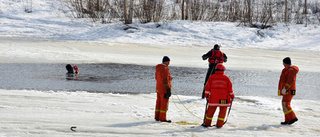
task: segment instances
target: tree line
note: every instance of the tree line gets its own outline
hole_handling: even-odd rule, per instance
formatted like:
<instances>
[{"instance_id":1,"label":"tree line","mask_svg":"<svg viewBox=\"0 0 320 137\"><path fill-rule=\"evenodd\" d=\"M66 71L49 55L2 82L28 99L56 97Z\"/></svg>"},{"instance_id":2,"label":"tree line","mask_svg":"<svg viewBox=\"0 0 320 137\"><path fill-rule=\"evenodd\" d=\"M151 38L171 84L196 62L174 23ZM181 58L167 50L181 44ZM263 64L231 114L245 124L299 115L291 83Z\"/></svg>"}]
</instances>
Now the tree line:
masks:
<instances>
[{"instance_id":1,"label":"tree line","mask_svg":"<svg viewBox=\"0 0 320 137\"><path fill-rule=\"evenodd\" d=\"M156 22L160 22L174 20L213 21L234 22L238 22L245 25L259 25L259 27L266 27L278 23L302 24L306 23L313 24L320 24L320 3L316 0L312 1L302 0L63 0L66 4L71 12L73 17L78 18L89 18L93 21L100 21L103 23L107 23L121 20L125 24L130 24L137 20L141 23Z\"/></svg>"}]
</instances>

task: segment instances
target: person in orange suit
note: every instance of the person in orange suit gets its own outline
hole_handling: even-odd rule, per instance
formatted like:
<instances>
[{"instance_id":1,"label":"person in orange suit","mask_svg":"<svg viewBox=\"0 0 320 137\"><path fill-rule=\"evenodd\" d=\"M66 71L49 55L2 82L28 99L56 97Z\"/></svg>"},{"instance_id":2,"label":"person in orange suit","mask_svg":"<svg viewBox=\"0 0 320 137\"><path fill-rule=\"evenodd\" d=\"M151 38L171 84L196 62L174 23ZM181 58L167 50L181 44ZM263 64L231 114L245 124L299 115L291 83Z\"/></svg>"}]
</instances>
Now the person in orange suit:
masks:
<instances>
[{"instance_id":1,"label":"person in orange suit","mask_svg":"<svg viewBox=\"0 0 320 137\"><path fill-rule=\"evenodd\" d=\"M283 125L290 125L294 123L298 120L294 112L291 107L291 101L293 97L296 93L296 76L299 71L299 69L297 66L291 65L291 59L288 57L287 57L283 59L283 62L284 68L282 71L279 82L278 89L278 94L279 96L283 96L282 101L282 106L285 118L285 121L280 123Z\"/></svg>"},{"instance_id":2,"label":"person in orange suit","mask_svg":"<svg viewBox=\"0 0 320 137\"><path fill-rule=\"evenodd\" d=\"M233 90L232 88L232 84L228 76L224 75L225 68L223 64L219 63L216 67L216 71L215 74L211 75L208 80L208 82L205 89L205 98L206 96L208 102L208 106L204 124L201 126L207 127L211 126L212 118L218 106L220 109L216 125L217 129L222 127L224 123L227 110L228 109L226 108L231 106L231 101L233 100L234 96Z\"/></svg>"},{"instance_id":3,"label":"person in orange suit","mask_svg":"<svg viewBox=\"0 0 320 137\"><path fill-rule=\"evenodd\" d=\"M172 120L167 120L166 115L168 109L169 99L170 95L171 97L171 79L172 81L171 75L169 71L169 67L170 61L169 57L165 56L164 56L162 60L162 64L160 64L156 65L156 71L155 75L156 83L156 87L157 97L155 111L155 120L158 121L162 122L166 122L170 123L171 121Z\"/></svg>"}]
</instances>

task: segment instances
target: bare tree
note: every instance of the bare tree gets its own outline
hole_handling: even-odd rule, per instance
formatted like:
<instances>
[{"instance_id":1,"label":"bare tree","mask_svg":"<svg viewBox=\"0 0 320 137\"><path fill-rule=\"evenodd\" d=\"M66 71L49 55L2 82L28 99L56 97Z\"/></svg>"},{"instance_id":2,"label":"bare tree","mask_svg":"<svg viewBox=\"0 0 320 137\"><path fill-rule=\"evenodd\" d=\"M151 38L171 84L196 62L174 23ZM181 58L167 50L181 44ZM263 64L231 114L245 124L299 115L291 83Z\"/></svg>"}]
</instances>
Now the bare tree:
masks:
<instances>
[{"instance_id":1,"label":"bare tree","mask_svg":"<svg viewBox=\"0 0 320 137\"><path fill-rule=\"evenodd\" d=\"M285 22L287 25L288 17L288 7L287 0L285 0Z\"/></svg>"},{"instance_id":2,"label":"bare tree","mask_svg":"<svg viewBox=\"0 0 320 137\"><path fill-rule=\"evenodd\" d=\"M128 23L131 24L133 19L133 0L130 0L130 6L129 15L129 19Z\"/></svg>"},{"instance_id":3,"label":"bare tree","mask_svg":"<svg viewBox=\"0 0 320 137\"><path fill-rule=\"evenodd\" d=\"M271 2L269 0L265 0L263 5L262 12L260 19L261 24L262 22L261 28L264 29L264 28L268 28L268 24L271 22L273 13L272 10Z\"/></svg>"},{"instance_id":4,"label":"bare tree","mask_svg":"<svg viewBox=\"0 0 320 137\"><path fill-rule=\"evenodd\" d=\"M246 15L247 13L246 17L247 15L247 20L249 24L252 24L252 9L251 11L252 7L251 0L246 0L246 5L247 3L246 7L247 5L247 12Z\"/></svg>"},{"instance_id":5,"label":"bare tree","mask_svg":"<svg viewBox=\"0 0 320 137\"><path fill-rule=\"evenodd\" d=\"M190 12L191 20L203 20L205 12L206 12L206 5L208 5L208 4L207 0L191 0L190 5Z\"/></svg>"},{"instance_id":6,"label":"bare tree","mask_svg":"<svg viewBox=\"0 0 320 137\"><path fill-rule=\"evenodd\" d=\"M306 28L308 23L307 12L307 0L305 0L304 13L305 15L306 25L305 24Z\"/></svg>"},{"instance_id":7,"label":"bare tree","mask_svg":"<svg viewBox=\"0 0 320 137\"><path fill-rule=\"evenodd\" d=\"M231 0L231 1L228 8L228 20L232 22L233 22L237 21L240 17L239 18L240 14L240 7L239 2L238 2L235 0Z\"/></svg>"},{"instance_id":8,"label":"bare tree","mask_svg":"<svg viewBox=\"0 0 320 137\"><path fill-rule=\"evenodd\" d=\"M165 0L62 0L64 1L68 1L70 10L75 18L90 18L94 21L102 20L106 22L106 20L111 21L115 19L121 20L126 24L131 24L134 19L138 19L141 23L165 21L166 20L177 20L175 19L185 20L221 21L239 22L248 25L258 24L260 23L265 26L269 24L278 22L304 24L304 22L309 23L314 23L315 19L319 18L320 14L320 10L319 5L315 1L307 3L307 0L231 0L173 0L167 6ZM24 0L25 6L30 5L30 0ZM307 6L311 9L312 13L308 15ZM309 22L311 18L314 18L313 22Z\"/></svg>"},{"instance_id":9,"label":"bare tree","mask_svg":"<svg viewBox=\"0 0 320 137\"><path fill-rule=\"evenodd\" d=\"M163 19L163 15L164 1L160 0L137 0L138 3L142 3L138 5L134 8L135 17L139 19L141 23L156 22L158 22L162 20Z\"/></svg>"},{"instance_id":10,"label":"bare tree","mask_svg":"<svg viewBox=\"0 0 320 137\"><path fill-rule=\"evenodd\" d=\"M190 0L186 0L186 7L185 11L186 9L185 14L185 20L188 20L189 19L189 15L190 3L189 4Z\"/></svg>"},{"instance_id":11,"label":"bare tree","mask_svg":"<svg viewBox=\"0 0 320 137\"><path fill-rule=\"evenodd\" d=\"M132 19L133 13L132 15L133 10L132 12L133 8L133 0L129 0L130 2L130 4L128 8L128 4L127 0L124 0L124 7L123 5L124 9L124 20L125 22L123 23L127 24L131 24L132 23Z\"/></svg>"}]
</instances>

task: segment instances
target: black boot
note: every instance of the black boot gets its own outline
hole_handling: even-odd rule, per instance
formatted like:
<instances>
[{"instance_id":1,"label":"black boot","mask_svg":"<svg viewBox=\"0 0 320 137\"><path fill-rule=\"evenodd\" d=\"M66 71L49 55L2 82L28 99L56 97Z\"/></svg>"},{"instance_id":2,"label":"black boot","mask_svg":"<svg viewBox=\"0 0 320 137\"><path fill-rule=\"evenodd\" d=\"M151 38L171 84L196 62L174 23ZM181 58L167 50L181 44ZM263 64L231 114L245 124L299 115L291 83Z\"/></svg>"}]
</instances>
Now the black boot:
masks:
<instances>
[{"instance_id":1,"label":"black boot","mask_svg":"<svg viewBox=\"0 0 320 137\"><path fill-rule=\"evenodd\" d=\"M205 128L209 127L204 123L200 126L207 127Z\"/></svg>"},{"instance_id":2,"label":"black boot","mask_svg":"<svg viewBox=\"0 0 320 137\"><path fill-rule=\"evenodd\" d=\"M290 122L288 122L284 121L286 122L281 122L281 125L286 125Z\"/></svg>"},{"instance_id":3,"label":"black boot","mask_svg":"<svg viewBox=\"0 0 320 137\"><path fill-rule=\"evenodd\" d=\"M288 122L289 126L290 125L296 122L297 121L299 120L296 118Z\"/></svg>"},{"instance_id":4,"label":"black boot","mask_svg":"<svg viewBox=\"0 0 320 137\"><path fill-rule=\"evenodd\" d=\"M159 122L164 122L171 123L171 120L162 120Z\"/></svg>"},{"instance_id":5,"label":"black boot","mask_svg":"<svg viewBox=\"0 0 320 137\"><path fill-rule=\"evenodd\" d=\"M206 128L211 127L213 126L208 126L204 123L200 126L202 126Z\"/></svg>"}]
</instances>

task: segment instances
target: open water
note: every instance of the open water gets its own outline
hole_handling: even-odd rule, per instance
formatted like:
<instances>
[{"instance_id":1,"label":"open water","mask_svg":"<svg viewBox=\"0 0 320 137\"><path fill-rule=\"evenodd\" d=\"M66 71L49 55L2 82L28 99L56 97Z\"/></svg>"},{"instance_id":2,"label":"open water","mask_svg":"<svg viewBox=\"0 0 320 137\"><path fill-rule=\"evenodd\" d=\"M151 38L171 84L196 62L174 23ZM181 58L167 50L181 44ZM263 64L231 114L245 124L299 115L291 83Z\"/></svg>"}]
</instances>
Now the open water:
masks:
<instances>
[{"instance_id":1,"label":"open water","mask_svg":"<svg viewBox=\"0 0 320 137\"><path fill-rule=\"evenodd\" d=\"M155 86L156 82L154 76L155 70L155 66L146 66L127 64L70 64L79 66L80 74L72 76L66 75L65 64L29 64L25 63L13 64L0 64L0 89L10 89L21 90L25 89L29 90L52 91L83 91L105 93L137 94L142 93L155 93ZM269 97L273 98L277 97L277 88L280 75L281 72L261 71L239 70L226 70L225 73L231 80L233 84L233 89L236 96L252 96ZM205 77L207 69L199 68L177 67L169 66L173 79L173 89L177 94L184 95L201 96ZM316 100L320 98L319 90L320 92L320 73L299 72L297 76L297 95L293 98L297 99Z\"/></svg>"}]
</instances>

